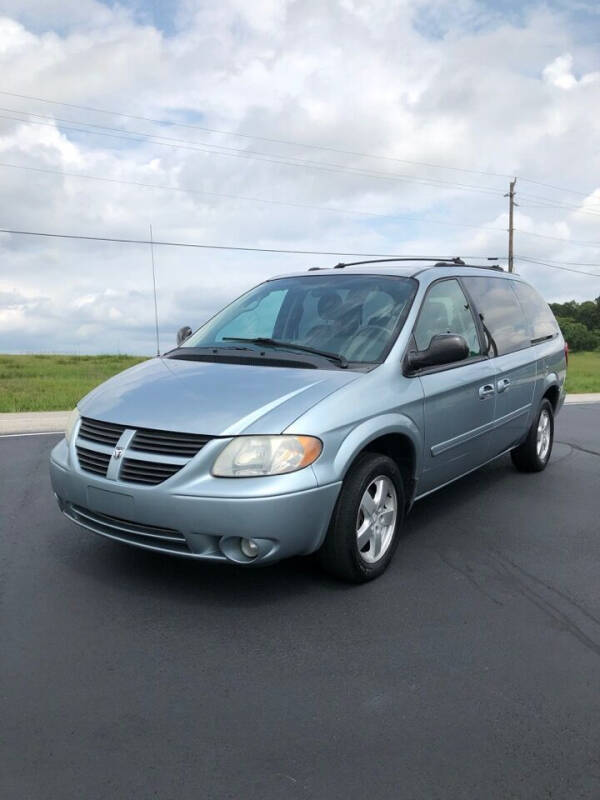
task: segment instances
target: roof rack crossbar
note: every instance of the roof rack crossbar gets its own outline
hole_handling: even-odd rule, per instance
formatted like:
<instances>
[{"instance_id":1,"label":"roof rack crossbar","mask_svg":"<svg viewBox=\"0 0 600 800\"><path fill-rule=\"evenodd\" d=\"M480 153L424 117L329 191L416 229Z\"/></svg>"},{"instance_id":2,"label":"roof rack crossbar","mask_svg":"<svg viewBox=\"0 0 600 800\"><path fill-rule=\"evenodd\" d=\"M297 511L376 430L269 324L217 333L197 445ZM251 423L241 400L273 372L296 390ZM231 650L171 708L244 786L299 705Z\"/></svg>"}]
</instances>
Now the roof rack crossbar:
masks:
<instances>
[{"instance_id":1,"label":"roof rack crossbar","mask_svg":"<svg viewBox=\"0 0 600 800\"><path fill-rule=\"evenodd\" d=\"M484 269L504 272L503 267L498 264L488 264L484 265L478 264L467 264L461 257L443 258L409 257L398 257L396 258L374 259L345 263L341 262L332 267L335 269L342 269L347 267L370 264L374 264L394 262L433 262L431 267L440 267L457 266L480 269ZM316 267L311 267L308 271L316 271L327 268Z\"/></svg>"},{"instance_id":2,"label":"roof rack crossbar","mask_svg":"<svg viewBox=\"0 0 600 800\"><path fill-rule=\"evenodd\" d=\"M447 258L407 257L394 258L376 259L344 263L341 262L334 266L335 269L341 269L350 266L354 266L375 263L400 262L437 262L444 265L447 264L463 265L464 261L458 257Z\"/></svg>"}]
</instances>

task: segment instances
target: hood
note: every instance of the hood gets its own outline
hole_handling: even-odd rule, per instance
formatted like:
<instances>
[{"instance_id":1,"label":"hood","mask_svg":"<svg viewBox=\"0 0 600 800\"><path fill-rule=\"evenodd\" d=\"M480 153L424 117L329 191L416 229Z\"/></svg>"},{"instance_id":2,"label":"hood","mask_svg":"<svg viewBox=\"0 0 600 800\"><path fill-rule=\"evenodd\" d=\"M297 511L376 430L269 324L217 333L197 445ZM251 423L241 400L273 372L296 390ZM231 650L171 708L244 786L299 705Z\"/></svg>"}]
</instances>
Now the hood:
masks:
<instances>
[{"instance_id":1,"label":"hood","mask_svg":"<svg viewBox=\"0 0 600 800\"><path fill-rule=\"evenodd\" d=\"M82 415L101 420L130 426L218 436L236 435L242 433L280 433L296 419L325 397L360 377L362 373L346 370L328 370L274 367L156 358L135 366L113 377L92 391L77 405Z\"/></svg>"}]
</instances>

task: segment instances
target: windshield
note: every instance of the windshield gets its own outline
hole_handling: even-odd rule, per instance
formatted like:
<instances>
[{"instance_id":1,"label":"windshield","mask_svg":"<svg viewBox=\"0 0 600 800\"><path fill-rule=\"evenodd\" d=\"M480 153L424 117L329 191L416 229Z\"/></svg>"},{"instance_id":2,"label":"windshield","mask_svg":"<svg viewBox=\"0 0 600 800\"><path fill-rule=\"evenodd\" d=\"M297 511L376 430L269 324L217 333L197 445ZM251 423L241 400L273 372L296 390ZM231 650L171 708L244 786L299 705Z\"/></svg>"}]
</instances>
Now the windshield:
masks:
<instances>
[{"instance_id":1,"label":"windshield","mask_svg":"<svg viewBox=\"0 0 600 800\"><path fill-rule=\"evenodd\" d=\"M345 275L308 276L276 279L257 286L222 310L182 344L183 348L236 345L234 340L265 339L334 354L350 362L377 363L385 358L406 317L417 287L416 281L404 277L343 274Z\"/></svg>"}]
</instances>

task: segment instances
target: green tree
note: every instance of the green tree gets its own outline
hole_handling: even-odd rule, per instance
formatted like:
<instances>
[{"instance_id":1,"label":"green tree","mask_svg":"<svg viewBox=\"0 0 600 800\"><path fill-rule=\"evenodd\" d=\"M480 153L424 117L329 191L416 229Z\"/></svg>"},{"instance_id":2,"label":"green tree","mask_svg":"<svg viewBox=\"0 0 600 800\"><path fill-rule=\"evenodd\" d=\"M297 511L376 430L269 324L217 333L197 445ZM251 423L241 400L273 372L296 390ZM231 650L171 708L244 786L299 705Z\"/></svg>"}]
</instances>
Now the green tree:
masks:
<instances>
[{"instance_id":1,"label":"green tree","mask_svg":"<svg viewBox=\"0 0 600 800\"><path fill-rule=\"evenodd\" d=\"M568 318L574 321L578 321L578 308L579 304L574 300L563 303L550 303L550 307L557 318L559 317Z\"/></svg>"},{"instance_id":2,"label":"green tree","mask_svg":"<svg viewBox=\"0 0 600 800\"><path fill-rule=\"evenodd\" d=\"M585 301L581 303L573 300L565 303L553 303L549 305L557 318L569 319L577 323L583 324L591 331L596 331L600 334L600 296L593 300Z\"/></svg>"},{"instance_id":3,"label":"green tree","mask_svg":"<svg viewBox=\"0 0 600 800\"><path fill-rule=\"evenodd\" d=\"M594 331L589 330L584 324L573 319L565 317L557 317L557 321L570 350L574 351L585 350L594 350L600 347L600 335Z\"/></svg>"},{"instance_id":4,"label":"green tree","mask_svg":"<svg viewBox=\"0 0 600 800\"><path fill-rule=\"evenodd\" d=\"M595 301L586 301L580 304L577 320L583 324L591 330L600 330L600 305L597 300Z\"/></svg>"}]
</instances>

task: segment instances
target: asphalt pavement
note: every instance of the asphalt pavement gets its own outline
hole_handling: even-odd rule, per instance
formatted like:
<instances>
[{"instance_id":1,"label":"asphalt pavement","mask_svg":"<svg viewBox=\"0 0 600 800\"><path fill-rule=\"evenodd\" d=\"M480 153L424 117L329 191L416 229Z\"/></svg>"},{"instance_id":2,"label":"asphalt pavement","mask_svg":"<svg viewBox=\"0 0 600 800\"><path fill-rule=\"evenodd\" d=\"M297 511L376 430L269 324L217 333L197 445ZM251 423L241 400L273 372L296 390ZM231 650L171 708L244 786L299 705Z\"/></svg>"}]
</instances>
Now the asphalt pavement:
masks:
<instances>
[{"instance_id":1,"label":"asphalt pavement","mask_svg":"<svg viewBox=\"0 0 600 800\"><path fill-rule=\"evenodd\" d=\"M143 552L78 529L58 514L48 480L48 457L57 435L0 438L0 797L4 800L272 799L359 800L599 799L600 791L600 405L569 405L559 416L552 462L543 474L519 475L506 457L417 504L390 569L378 582L352 588L322 575L309 558L257 570L205 565Z\"/></svg>"}]
</instances>

